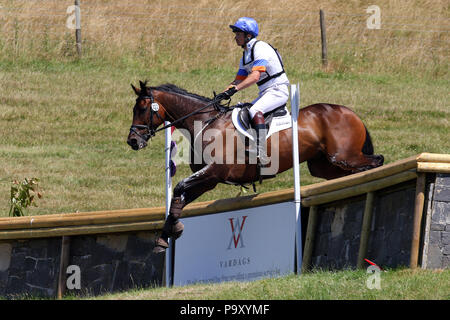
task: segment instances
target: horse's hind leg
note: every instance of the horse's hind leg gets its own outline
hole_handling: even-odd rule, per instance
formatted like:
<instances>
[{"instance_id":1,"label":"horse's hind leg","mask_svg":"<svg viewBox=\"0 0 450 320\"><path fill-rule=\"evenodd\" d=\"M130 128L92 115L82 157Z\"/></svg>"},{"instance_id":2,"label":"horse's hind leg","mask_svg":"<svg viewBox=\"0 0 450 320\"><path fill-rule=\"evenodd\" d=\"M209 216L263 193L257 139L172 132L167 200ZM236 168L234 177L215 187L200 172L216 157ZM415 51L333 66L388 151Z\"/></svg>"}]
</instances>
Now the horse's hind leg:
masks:
<instances>
[{"instance_id":1,"label":"horse's hind leg","mask_svg":"<svg viewBox=\"0 0 450 320\"><path fill-rule=\"evenodd\" d=\"M350 133L345 131L338 131L336 130L328 135L325 148L324 153L330 163L341 168L342 169L351 173L355 173L371 169L382 165L384 160L381 155L376 155L366 154L363 152L373 153L373 148L370 136L365 127L359 119L356 119L357 121L350 122L346 125L351 129Z\"/></svg>"},{"instance_id":2,"label":"horse's hind leg","mask_svg":"<svg viewBox=\"0 0 450 320\"><path fill-rule=\"evenodd\" d=\"M355 173L371 169L382 165L384 160L382 156L368 155L363 154L361 151L357 152L353 150L344 151L340 151L335 153L328 153L327 157L330 163L341 168L342 169L351 173Z\"/></svg>"},{"instance_id":3,"label":"horse's hind leg","mask_svg":"<svg viewBox=\"0 0 450 320\"><path fill-rule=\"evenodd\" d=\"M329 160L322 153L320 155L313 159L308 160L307 163L310 174L315 177L327 179L333 179L348 175L352 173L351 171L345 170L329 162Z\"/></svg>"},{"instance_id":4,"label":"horse's hind leg","mask_svg":"<svg viewBox=\"0 0 450 320\"><path fill-rule=\"evenodd\" d=\"M188 204L196 199L204 193L214 188L220 180L214 175L214 166L210 164L187 178L180 181L174 189L174 192L170 207L169 214L165 222L161 236L157 239L154 251L156 253L164 251L168 246L168 238L171 237L178 238L182 233L184 229L183 224L178 220L181 216L183 208Z\"/></svg>"}]
</instances>

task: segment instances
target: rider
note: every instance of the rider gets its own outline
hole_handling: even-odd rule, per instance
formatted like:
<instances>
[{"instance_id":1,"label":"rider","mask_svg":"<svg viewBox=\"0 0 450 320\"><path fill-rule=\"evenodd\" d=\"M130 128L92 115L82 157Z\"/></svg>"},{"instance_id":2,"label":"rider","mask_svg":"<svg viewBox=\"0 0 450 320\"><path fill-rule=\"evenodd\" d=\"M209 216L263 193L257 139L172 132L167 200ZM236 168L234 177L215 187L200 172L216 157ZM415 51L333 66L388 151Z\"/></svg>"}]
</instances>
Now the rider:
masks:
<instances>
[{"instance_id":1,"label":"rider","mask_svg":"<svg viewBox=\"0 0 450 320\"><path fill-rule=\"evenodd\" d=\"M234 25L229 26L235 34L235 42L244 49L243 56L240 60L239 69L235 78L221 95L221 98L229 98L235 93L256 83L259 88L259 94L257 98L252 101L252 106L249 111L253 126L257 133L257 156L260 166L266 166L269 162L266 152L266 145L265 141L266 133L264 114L286 103L289 96L289 81L284 70L282 60L277 50L267 43L256 39L259 32L258 24L253 18L245 17L240 17Z\"/></svg>"}]
</instances>

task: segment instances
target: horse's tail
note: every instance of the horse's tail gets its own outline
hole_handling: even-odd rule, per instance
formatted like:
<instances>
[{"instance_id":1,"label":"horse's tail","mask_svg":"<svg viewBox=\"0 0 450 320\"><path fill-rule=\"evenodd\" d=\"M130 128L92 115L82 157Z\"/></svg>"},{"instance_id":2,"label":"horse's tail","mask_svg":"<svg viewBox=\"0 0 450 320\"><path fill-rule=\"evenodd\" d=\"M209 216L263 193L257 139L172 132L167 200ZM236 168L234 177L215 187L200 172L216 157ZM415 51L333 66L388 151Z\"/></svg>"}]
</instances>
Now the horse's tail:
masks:
<instances>
[{"instance_id":1,"label":"horse's tail","mask_svg":"<svg viewBox=\"0 0 450 320\"><path fill-rule=\"evenodd\" d=\"M374 155L374 149L370 135L366 127L365 128L366 134L366 138L364 144L362 148L362 153L367 156L368 156L374 160L374 167L378 167L383 165L384 161L384 159L383 155Z\"/></svg>"},{"instance_id":2,"label":"horse's tail","mask_svg":"<svg viewBox=\"0 0 450 320\"><path fill-rule=\"evenodd\" d=\"M368 155L373 155L374 153L374 148L373 146L371 137L368 130L367 129L364 125L366 133L366 138L363 146L362 149L363 154Z\"/></svg>"}]
</instances>

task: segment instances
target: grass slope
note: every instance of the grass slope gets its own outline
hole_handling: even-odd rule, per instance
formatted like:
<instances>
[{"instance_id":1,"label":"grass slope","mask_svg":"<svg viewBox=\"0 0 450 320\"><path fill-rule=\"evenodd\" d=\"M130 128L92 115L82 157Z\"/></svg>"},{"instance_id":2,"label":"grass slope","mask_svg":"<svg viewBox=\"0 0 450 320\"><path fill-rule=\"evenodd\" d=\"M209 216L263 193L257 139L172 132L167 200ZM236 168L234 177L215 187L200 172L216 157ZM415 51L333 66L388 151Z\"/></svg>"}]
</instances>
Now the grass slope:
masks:
<instances>
[{"instance_id":1,"label":"grass slope","mask_svg":"<svg viewBox=\"0 0 450 320\"><path fill-rule=\"evenodd\" d=\"M209 300L266 300L270 299L295 300L352 300L356 299L373 300L446 300L450 299L449 287L450 283L450 270L422 270L395 269L380 273L380 289L369 289L367 285L368 280L372 284L370 275L364 271L347 270L335 272L318 271L298 276L293 275L271 279L265 279L252 282L232 282L216 284L199 284L182 287L141 289L105 295L89 299L140 300Z\"/></svg>"}]
</instances>

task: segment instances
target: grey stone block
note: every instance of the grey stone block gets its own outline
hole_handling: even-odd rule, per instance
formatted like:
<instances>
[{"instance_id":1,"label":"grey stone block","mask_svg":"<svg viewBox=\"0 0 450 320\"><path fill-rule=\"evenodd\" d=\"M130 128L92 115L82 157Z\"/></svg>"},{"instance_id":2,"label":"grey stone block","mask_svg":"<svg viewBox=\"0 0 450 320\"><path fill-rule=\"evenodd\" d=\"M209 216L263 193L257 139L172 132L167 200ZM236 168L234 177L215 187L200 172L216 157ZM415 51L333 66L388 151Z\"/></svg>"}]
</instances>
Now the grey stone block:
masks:
<instances>
[{"instance_id":1,"label":"grey stone block","mask_svg":"<svg viewBox=\"0 0 450 320\"><path fill-rule=\"evenodd\" d=\"M443 255L450 255L450 246L447 245L442 247L442 251Z\"/></svg>"},{"instance_id":2,"label":"grey stone block","mask_svg":"<svg viewBox=\"0 0 450 320\"><path fill-rule=\"evenodd\" d=\"M431 231L445 231L447 226L445 224L441 224L433 223L432 221L430 228Z\"/></svg>"},{"instance_id":3,"label":"grey stone block","mask_svg":"<svg viewBox=\"0 0 450 320\"><path fill-rule=\"evenodd\" d=\"M446 246L450 246L450 233L449 231L445 231L441 233L441 240L443 245Z\"/></svg>"},{"instance_id":4,"label":"grey stone block","mask_svg":"<svg viewBox=\"0 0 450 320\"><path fill-rule=\"evenodd\" d=\"M444 173L438 173L436 176L435 184L437 185L444 186L450 186L450 174Z\"/></svg>"},{"instance_id":5,"label":"grey stone block","mask_svg":"<svg viewBox=\"0 0 450 320\"><path fill-rule=\"evenodd\" d=\"M441 244L441 235L442 231L432 231L434 230L430 231L429 243L432 244L438 245Z\"/></svg>"},{"instance_id":6,"label":"grey stone block","mask_svg":"<svg viewBox=\"0 0 450 320\"><path fill-rule=\"evenodd\" d=\"M433 201L432 218L432 223L437 224L441 224L446 225L447 223L448 217L450 214L450 203Z\"/></svg>"},{"instance_id":7,"label":"grey stone block","mask_svg":"<svg viewBox=\"0 0 450 320\"><path fill-rule=\"evenodd\" d=\"M435 191L434 192L434 196L433 200L435 201L444 202L450 202L450 185L448 186L436 185Z\"/></svg>"},{"instance_id":8,"label":"grey stone block","mask_svg":"<svg viewBox=\"0 0 450 320\"><path fill-rule=\"evenodd\" d=\"M428 249L428 255L427 268L431 269L442 268L443 260L443 255L438 245L430 245Z\"/></svg>"},{"instance_id":9,"label":"grey stone block","mask_svg":"<svg viewBox=\"0 0 450 320\"><path fill-rule=\"evenodd\" d=\"M442 268L450 268L450 255L445 255L447 256L443 256L442 261Z\"/></svg>"}]
</instances>

